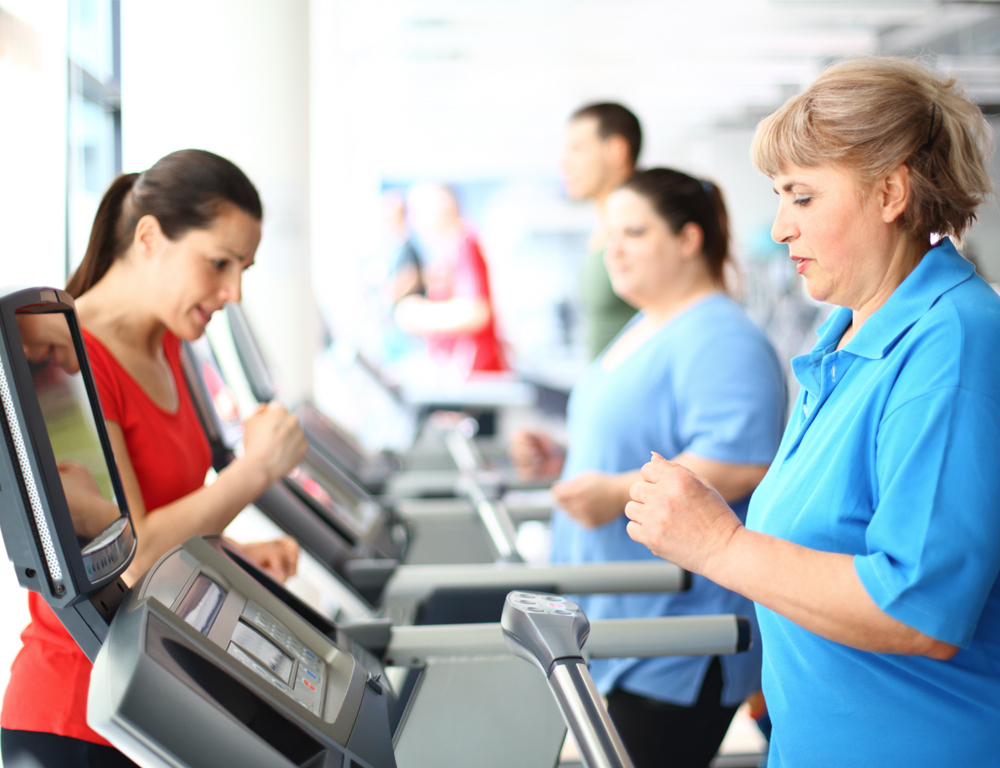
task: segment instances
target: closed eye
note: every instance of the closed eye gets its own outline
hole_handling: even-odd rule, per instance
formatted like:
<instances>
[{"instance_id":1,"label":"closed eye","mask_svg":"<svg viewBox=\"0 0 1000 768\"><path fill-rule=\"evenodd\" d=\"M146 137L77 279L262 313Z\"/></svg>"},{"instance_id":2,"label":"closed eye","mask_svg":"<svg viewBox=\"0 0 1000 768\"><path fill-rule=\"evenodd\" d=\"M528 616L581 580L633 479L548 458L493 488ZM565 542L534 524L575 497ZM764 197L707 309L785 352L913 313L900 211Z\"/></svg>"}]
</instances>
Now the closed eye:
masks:
<instances>
[{"instance_id":1,"label":"closed eye","mask_svg":"<svg viewBox=\"0 0 1000 768\"><path fill-rule=\"evenodd\" d=\"M812 198L811 196L800 196L794 198L793 202L797 205L803 206L807 205L811 202Z\"/></svg>"},{"instance_id":2,"label":"closed eye","mask_svg":"<svg viewBox=\"0 0 1000 768\"><path fill-rule=\"evenodd\" d=\"M646 230L644 227L631 227L624 230L625 235L631 237L640 237L645 234Z\"/></svg>"}]
</instances>

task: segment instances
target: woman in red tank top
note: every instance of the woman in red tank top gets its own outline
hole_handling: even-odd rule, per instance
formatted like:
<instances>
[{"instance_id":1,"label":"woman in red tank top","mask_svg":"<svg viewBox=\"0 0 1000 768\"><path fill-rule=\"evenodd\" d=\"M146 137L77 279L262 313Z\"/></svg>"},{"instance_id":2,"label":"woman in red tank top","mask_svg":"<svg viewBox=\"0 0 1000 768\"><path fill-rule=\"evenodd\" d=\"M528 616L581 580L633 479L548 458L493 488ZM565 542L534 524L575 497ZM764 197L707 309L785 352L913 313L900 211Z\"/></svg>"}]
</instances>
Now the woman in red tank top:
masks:
<instances>
[{"instance_id":1,"label":"woman in red tank top","mask_svg":"<svg viewBox=\"0 0 1000 768\"><path fill-rule=\"evenodd\" d=\"M277 403L264 407L245 422L244 454L221 472L211 485L203 485L212 454L193 408L180 366L180 341L200 338L213 312L229 301L240 301L241 272L252 264L260 236L262 210L257 191L240 169L225 159L205 151L187 150L167 155L144 173L121 175L107 191L98 210L85 258L66 288L77 300L77 310L138 542L137 554L124 579L133 583L165 552L196 534L220 533L237 513L303 458L307 444L295 418ZM119 766L131 763L86 725L86 706L91 664L37 593L28 593L32 621L22 635L24 646L14 663L3 703L0 737L4 766ZM248 553L281 579L293 571L297 551L292 541L252 545Z\"/></svg>"}]
</instances>

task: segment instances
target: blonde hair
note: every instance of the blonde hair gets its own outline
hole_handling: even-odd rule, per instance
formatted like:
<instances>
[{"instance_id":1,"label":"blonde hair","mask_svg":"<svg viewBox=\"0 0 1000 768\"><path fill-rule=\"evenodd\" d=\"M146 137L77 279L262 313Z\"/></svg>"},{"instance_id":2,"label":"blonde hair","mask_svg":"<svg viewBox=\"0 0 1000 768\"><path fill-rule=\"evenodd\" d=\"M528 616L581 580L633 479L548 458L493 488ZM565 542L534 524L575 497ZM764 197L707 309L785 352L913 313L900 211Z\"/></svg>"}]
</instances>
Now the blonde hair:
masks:
<instances>
[{"instance_id":1,"label":"blonde hair","mask_svg":"<svg viewBox=\"0 0 1000 768\"><path fill-rule=\"evenodd\" d=\"M812 167L829 163L840 165L852 171L863 185L869 185L905 164L910 172L911 200L898 222L917 239L926 242L932 233L960 238L976 218L975 210L993 191L985 166L993 148L992 131L977 106L972 103L953 77L944 77L911 60L892 57L866 57L840 63L824 71L808 89L794 97L758 125L750 154L755 167L772 178L791 166Z\"/></svg>"}]
</instances>

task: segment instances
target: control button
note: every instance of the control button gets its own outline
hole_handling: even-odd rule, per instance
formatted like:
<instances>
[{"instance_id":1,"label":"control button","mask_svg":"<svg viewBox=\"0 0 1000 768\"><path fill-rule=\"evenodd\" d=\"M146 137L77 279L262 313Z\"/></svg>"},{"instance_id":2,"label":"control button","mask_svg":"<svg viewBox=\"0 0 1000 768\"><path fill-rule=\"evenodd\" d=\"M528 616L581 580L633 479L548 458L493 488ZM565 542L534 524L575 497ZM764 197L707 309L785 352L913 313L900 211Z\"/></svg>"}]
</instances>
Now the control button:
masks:
<instances>
[{"instance_id":1,"label":"control button","mask_svg":"<svg viewBox=\"0 0 1000 768\"><path fill-rule=\"evenodd\" d=\"M306 669L306 675L314 680L318 681L318 676L308 669Z\"/></svg>"},{"instance_id":2,"label":"control button","mask_svg":"<svg viewBox=\"0 0 1000 768\"><path fill-rule=\"evenodd\" d=\"M316 690L315 686L307 679L303 677L302 682L302 683L311 690L314 691Z\"/></svg>"},{"instance_id":3,"label":"control button","mask_svg":"<svg viewBox=\"0 0 1000 768\"><path fill-rule=\"evenodd\" d=\"M316 660L317 658L310 650L306 649L305 648L304 652L307 657L313 660Z\"/></svg>"}]
</instances>

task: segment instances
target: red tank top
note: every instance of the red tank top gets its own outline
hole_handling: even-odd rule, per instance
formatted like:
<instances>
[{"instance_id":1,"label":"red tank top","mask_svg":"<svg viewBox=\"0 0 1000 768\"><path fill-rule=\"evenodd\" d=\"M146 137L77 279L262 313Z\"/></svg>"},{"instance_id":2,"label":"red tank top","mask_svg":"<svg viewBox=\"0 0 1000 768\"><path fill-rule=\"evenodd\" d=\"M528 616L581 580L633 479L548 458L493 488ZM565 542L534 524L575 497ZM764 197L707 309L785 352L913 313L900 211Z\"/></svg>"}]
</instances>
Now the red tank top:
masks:
<instances>
[{"instance_id":1,"label":"red tank top","mask_svg":"<svg viewBox=\"0 0 1000 768\"><path fill-rule=\"evenodd\" d=\"M189 395L180 364L180 341L168 331L162 345L177 387L179 406L175 413L166 412L155 403L99 340L84 330L83 334L105 418L121 427L147 512L152 512L202 487L211 462L210 449ZM0 725L5 729L53 733L101 744L109 744L85 723L91 664L38 593L29 592L31 622L21 635L23 646L12 666L10 679L4 696Z\"/></svg>"}]
</instances>

